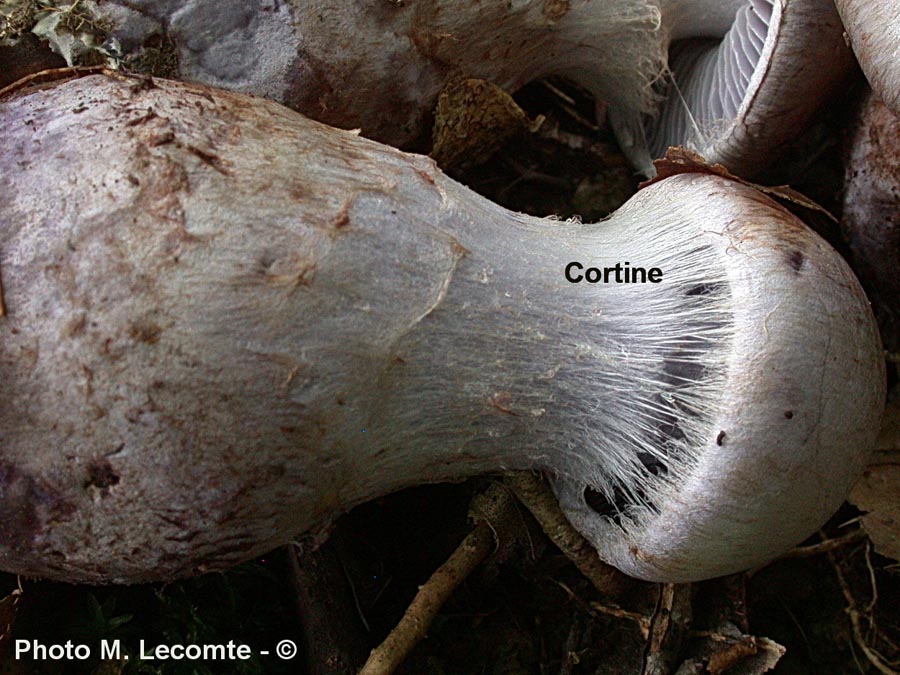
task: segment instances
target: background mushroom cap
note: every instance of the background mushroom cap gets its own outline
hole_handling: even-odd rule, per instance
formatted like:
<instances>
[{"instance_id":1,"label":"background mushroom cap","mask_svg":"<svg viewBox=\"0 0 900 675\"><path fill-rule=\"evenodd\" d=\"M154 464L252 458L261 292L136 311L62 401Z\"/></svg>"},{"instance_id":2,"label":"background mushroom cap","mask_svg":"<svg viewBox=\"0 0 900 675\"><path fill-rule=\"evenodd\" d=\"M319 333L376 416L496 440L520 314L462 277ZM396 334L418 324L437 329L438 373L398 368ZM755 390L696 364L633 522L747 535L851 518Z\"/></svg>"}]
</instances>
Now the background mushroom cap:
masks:
<instances>
[{"instance_id":1,"label":"background mushroom cap","mask_svg":"<svg viewBox=\"0 0 900 675\"><path fill-rule=\"evenodd\" d=\"M842 230L852 255L854 266L875 307L886 348L892 351L900 350L900 277L897 272L900 267L900 145L900 118L873 92L869 92L858 107L858 114L850 136L846 164L842 217Z\"/></svg>"},{"instance_id":2,"label":"background mushroom cap","mask_svg":"<svg viewBox=\"0 0 900 675\"><path fill-rule=\"evenodd\" d=\"M547 222L507 212L442 175L431 162L313 122L272 102L171 82L94 76L18 96L0 104L2 137L0 188L11 198L0 204L1 259L7 314L0 323L0 431L0 565L22 574L92 582L132 582L188 575L242 561L325 523L356 504L404 486L514 468L542 468L604 495L630 526L622 536L614 521L569 505L569 513L588 535L605 526L613 538L597 544L608 558L641 576L708 577L778 554L813 529L839 504L873 439L884 396L883 360L870 310L848 268L812 232L755 190L717 176L680 175L647 188L611 219L595 226ZM626 260L662 267L668 284L569 284L562 270L578 258L597 265Z\"/></svg>"}]
</instances>

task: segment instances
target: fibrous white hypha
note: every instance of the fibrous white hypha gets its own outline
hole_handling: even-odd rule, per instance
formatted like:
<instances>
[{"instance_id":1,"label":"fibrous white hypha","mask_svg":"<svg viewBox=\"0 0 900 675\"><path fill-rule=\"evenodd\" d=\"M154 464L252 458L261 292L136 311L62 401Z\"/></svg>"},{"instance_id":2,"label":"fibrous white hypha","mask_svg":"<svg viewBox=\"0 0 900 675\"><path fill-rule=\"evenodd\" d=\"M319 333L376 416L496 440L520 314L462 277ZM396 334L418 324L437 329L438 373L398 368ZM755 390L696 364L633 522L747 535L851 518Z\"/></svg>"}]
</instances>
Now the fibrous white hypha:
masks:
<instances>
[{"instance_id":1,"label":"fibrous white hypha","mask_svg":"<svg viewBox=\"0 0 900 675\"><path fill-rule=\"evenodd\" d=\"M170 81L92 76L16 95L0 104L1 265L6 313L0 326L0 566L21 574L91 582L164 580L237 563L327 523L354 505L402 487L510 469L542 469L554 476L565 511L608 561L644 578L678 580L716 575L762 563L816 530L838 505L865 461L884 402L884 363L870 309L851 272L831 248L780 207L749 187L718 176L684 174L655 183L601 224L558 223L508 212L447 178L429 161L317 123L272 102ZM588 268L658 268L659 283L572 283L564 271L574 261ZM598 513L588 502L594 492L606 499Z\"/></svg>"}]
</instances>

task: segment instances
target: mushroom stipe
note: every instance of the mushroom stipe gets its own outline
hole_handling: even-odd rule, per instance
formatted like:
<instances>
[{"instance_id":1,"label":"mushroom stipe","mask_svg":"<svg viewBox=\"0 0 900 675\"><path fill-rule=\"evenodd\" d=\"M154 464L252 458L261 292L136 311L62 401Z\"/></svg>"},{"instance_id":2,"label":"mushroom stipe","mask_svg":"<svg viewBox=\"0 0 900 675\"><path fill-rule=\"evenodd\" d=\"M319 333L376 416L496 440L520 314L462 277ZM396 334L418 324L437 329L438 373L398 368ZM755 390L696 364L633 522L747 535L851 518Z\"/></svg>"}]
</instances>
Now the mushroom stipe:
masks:
<instances>
[{"instance_id":1,"label":"mushroom stipe","mask_svg":"<svg viewBox=\"0 0 900 675\"><path fill-rule=\"evenodd\" d=\"M431 162L319 124L274 103L198 86L94 75L18 94L1 103L0 258L7 311L0 328L0 568L16 573L79 582L136 582L176 578L233 565L326 524L354 505L409 485L514 469L548 471L567 515L609 562L638 577L679 581L720 575L762 563L802 540L833 513L865 463L882 411L885 383L881 345L868 303L848 268L831 247L760 192L721 177L684 173L642 190L611 218L597 225L543 220L505 211L444 176ZM571 284L563 272L573 259L599 269L624 261L665 272L661 284Z\"/></svg>"}]
</instances>

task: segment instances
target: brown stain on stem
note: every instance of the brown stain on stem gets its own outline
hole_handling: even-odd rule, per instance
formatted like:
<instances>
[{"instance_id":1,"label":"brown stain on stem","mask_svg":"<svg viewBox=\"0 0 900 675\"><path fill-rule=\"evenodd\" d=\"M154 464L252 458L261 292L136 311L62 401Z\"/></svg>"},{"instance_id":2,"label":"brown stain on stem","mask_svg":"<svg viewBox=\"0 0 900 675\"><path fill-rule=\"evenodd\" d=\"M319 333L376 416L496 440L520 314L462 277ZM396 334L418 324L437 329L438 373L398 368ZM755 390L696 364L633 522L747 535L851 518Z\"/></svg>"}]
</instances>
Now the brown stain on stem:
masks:
<instances>
[{"instance_id":1,"label":"brown stain on stem","mask_svg":"<svg viewBox=\"0 0 900 675\"><path fill-rule=\"evenodd\" d=\"M215 154L193 145L187 144L177 144L181 147L198 158L202 162L221 174L225 176L232 175L229 166L230 162L223 160Z\"/></svg>"},{"instance_id":2,"label":"brown stain on stem","mask_svg":"<svg viewBox=\"0 0 900 675\"><path fill-rule=\"evenodd\" d=\"M349 214L354 198L352 197L347 199L333 219L332 223L333 229L338 230L344 228L350 224L350 218Z\"/></svg>"},{"instance_id":3,"label":"brown stain on stem","mask_svg":"<svg viewBox=\"0 0 900 675\"><path fill-rule=\"evenodd\" d=\"M542 13L544 17L549 23L554 24L560 20L569 12L571 4L569 0L546 0L542 9Z\"/></svg>"}]
</instances>

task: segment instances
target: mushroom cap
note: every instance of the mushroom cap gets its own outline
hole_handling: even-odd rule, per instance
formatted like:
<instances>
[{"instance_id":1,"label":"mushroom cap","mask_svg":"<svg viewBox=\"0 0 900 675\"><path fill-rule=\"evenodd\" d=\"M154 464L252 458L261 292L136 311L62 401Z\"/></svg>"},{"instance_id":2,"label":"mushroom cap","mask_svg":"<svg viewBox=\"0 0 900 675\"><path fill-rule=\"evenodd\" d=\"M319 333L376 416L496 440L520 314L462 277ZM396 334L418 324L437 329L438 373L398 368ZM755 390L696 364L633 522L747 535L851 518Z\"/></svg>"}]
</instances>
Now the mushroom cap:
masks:
<instances>
[{"instance_id":1,"label":"mushroom cap","mask_svg":"<svg viewBox=\"0 0 900 675\"><path fill-rule=\"evenodd\" d=\"M798 133L820 104L837 91L852 65L852 54L844 42L840 22L831 0L625 0L499 3L448 3L438 0L398 3L369 0L348 12L344 0L292 0L273 9L240 0L188 0L178 3L114 0L100 5L127 50L138 50L150 31L164 32L180 55L179 76L191 81L266 96L333 126L361 129L364 136L400 147L408 147L426 135L439 92L454 75L486 79L512 91L541 76L562 75L581 83L607 104L619 141L632 163L645 174L653 175L652 158L662 156L669 145L684 145L739 174L751 174L776 159L779 147Z\"/></svg>"},{"instance_id":2,"label":"mushroom cap","mask_svg":"<svg viewBox=\"0 0 900 675\"><path fill-rule=\"evenodd\" d=\"M896 0L834 0L852 47L861 67L873 90L894 113L900 115L900 19L900 2Z\"/></svg>"},{"instance_id":3,"label":"mushroom cap","mask_svg":"<svg viewBox=\"0 0 900 675\"><path fill-rule=\"evenodd\" d=\"M563 504L605 557L638 575L654 578L704 578L773 557L817 527L840 502L873 442L884 397L884 363L870 309L850 271L832 249L780 207L749 187L718 176L683 174L646 188L611 218L597 225L563 224L510 213L442 175L431 162L317 123L270 101L167 81L94 76L20 94L0 103L0 190L0 259L6 310L0 328L0 567L22 574L88 582L135 582L179 577L232 565L322 526L354 505L406 486L511 469L539 468L558 475L582 500ZM663 283L570 284L563 270L577 259L588 265L660 266ZM609 498L613 514L584 513L586 486Z\"/></svg>"},{"instance_id":4,"label":"mushroom cap","mask_svg":"<svg viewBox=\"0 0 900 675\"><path fill-rule=\"evenodd\" d=\"M706 230L720 236L717 244L728 261L728 281L737 334L728 357L726 385L695 455L674 480L651 481L645 499L612 513L593 508L584 482L558 480L555 487L565 514L607 561L630 575L653 581L692 581L759 566L814 533L840 505L867 462L880 422L885 391L883 354L867 300L851 271L829 246L790 215L779 221L754 210L753 200L769 201L742 188L732 188L750 199L746 202L730 201L730 190L717 193L704 204L704 211L723 219ZM641 209L642 191L629 205Z\"/></svg>"}]
</instances>

